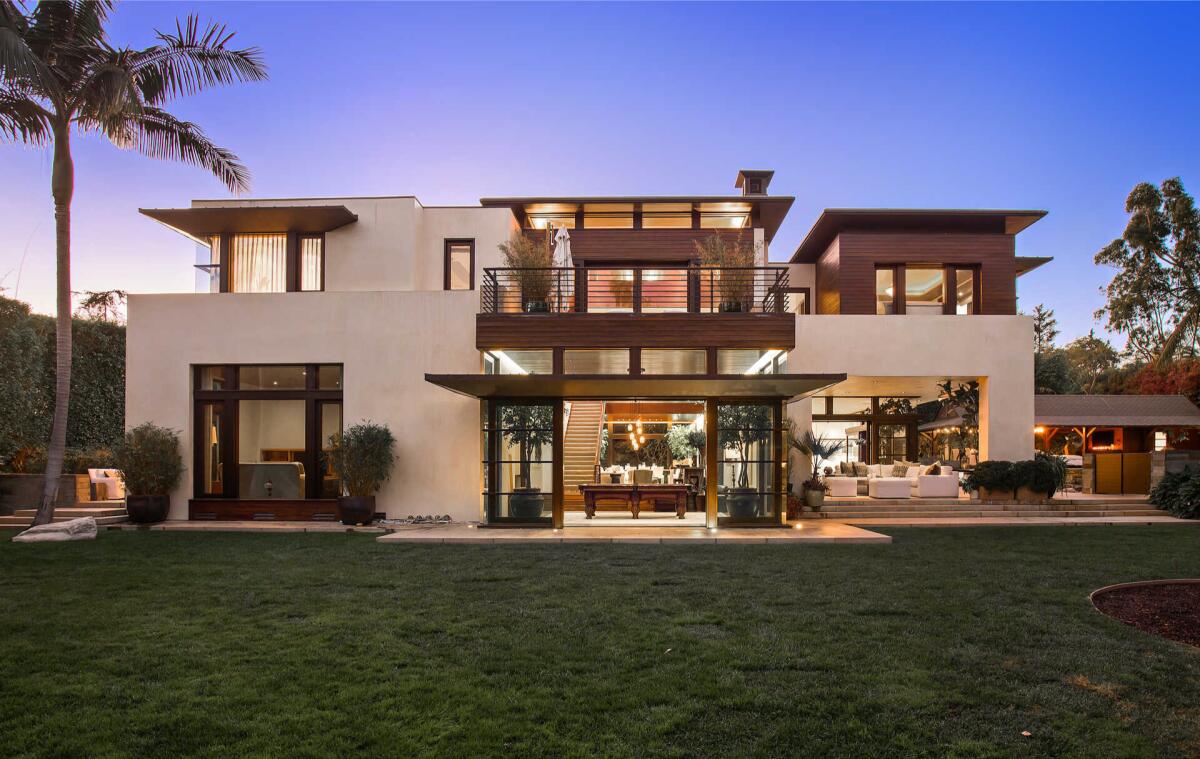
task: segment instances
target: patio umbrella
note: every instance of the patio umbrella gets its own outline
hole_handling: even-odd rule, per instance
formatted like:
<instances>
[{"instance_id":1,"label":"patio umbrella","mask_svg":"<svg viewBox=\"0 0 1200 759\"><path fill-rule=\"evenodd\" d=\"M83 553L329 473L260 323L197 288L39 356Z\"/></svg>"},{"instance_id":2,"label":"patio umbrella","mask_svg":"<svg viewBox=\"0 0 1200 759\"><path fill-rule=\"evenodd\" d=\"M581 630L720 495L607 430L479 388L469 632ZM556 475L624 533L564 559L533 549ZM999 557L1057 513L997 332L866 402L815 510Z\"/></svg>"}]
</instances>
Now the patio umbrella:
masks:
<instances>
[{"instance_id":1,"label":"patio umbrella","mask_svg":"<svg viewBox=\"0 0 1200 759\"><path fill-rule=\"evenodd\" d=\"M557 231L554 238L555 242L554 257L556 266L567 267L573 267L570 244L570 235L565 227L560 227Z\"/></svg>"}]
</instances>

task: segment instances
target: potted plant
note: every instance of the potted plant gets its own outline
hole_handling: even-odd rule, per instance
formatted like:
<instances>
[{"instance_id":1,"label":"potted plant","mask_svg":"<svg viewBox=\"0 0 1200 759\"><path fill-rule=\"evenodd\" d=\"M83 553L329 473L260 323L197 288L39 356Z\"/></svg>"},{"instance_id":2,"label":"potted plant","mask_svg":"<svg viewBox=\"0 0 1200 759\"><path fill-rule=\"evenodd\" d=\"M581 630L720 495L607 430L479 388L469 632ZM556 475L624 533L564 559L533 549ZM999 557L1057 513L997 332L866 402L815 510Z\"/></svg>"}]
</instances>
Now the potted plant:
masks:
<instances>
[{"instance_id":1,"label":"potted plant","mask_svg":"<svg viewBox=\"0 0 1200 759\"><path fill-rule=\"evenodd\" d=\"M154 523L166 520L170 509L170 494L179 483L183 470L178 434L173 430L157 426L151 423L145 423L129 430L113 452L114 465L121 471L126 491L126 508L130 521L137 523Z\"/></svg>"},{"instance_id":2,"label":"potted plant","mask_svg":"<svg viewBox=\"0 0 1200 759\"><path fill-rule=\"evenodd\" d=\"M631 277L627 279L622 272L614 272L612 277L608 281L609 288L613 298L615 306L619 308L627 308L631 306L633 301L633 287L634 283Z\"/></svg>"},{"instance_id":3,"label":"potted plant","mask_svg":"<svg viewBox=\"0 0 1200 759\"><path fill-rule=\"evenodd\" d=\"M554 282L554 260L548 228L544 241L540 243L519 231L515 232L510 239L498 246L503 255L505 266L513 270L513 276L519 287L522 310L526 313L550 313L550 297Z\"/></svg>"},{"instance_id":4,"label":"potted plant","mask_svg":"<svg viewBox=\"0 0 1200 759\"><path fill-rule=\"evenodd\" d=\"M964 488L971 492L977 492L981 501L990 502L1013 500L1016 481L1013 463L1008 461L994 460L980 462L967 476L963 484Z\"/></svg>"},{"instance_id":5,"label":"potted plant","mask_svg":"<svg viewBox=\"0 0 1200 759\"><path fill-rule=\"evenodd\" d=\"M719 301L718 309L722 312L738 312L751 310L754 294L754 275L753 268L757 262L759 246L745 241L741 232L732 242L718 232L694 242L702 267L716 270L710 272L712 285L716 291Z\"/></svg>"},{"instance_id":6,"label":"potted plant","mask_svg":"<svg viewBox=\"0 0 1200 759\"><path fill-rule=\"evenodd\" d=\"M812 472L810 478L803 483L803 495L806 505L815 513L819 513L823 506L824 498L828 488L821 475L821 464L837 455L845 446L845 440L833 439L814 435L811 430L807 430L799 437L794 434L794 427L789 421L787 438L789 447L811 458Z\"/></svg>"},{"instance_id":7,"label":"potted plant","mask_svg":"<svg viewBox=\"0 0 1200 759\"><path fill-rule=\"evenodd\" d=\"M758 516L761 498L759 490L749 485L749 473L754 446L767 444L771 435L772 407L761 404L730 404L719 407L718 442L723 449L737 450L738 462L734 463L736 486L725 488L725 502L728 515L732 518L752 518Z\"/></svg>"},{"instance_id":8,"label":"potted plant","mask_svg":"<svg viewBox=\"0 0 1200 759\"><path fill-rule=\"evenodd\" d=\"M1022 503L1038 503L1051 499L1055 493L1064 486L1067 470L1065 459L1038 451L1034 459L1018 462L1014 466L1014 482L1016 486L1016 500Z\"/></svg>"},{"instance_id":9,"label":"potted plant","mask_svg":"<svg viewBox=\"0 0 1200 759\"><path fill-rule=\"evenodd\" d=\"M503 431L505 442L516 446L518 450L519 470L519 482L508 498L509 517L526 520L541 518L545 499L540 488L532 484L532 464L534 460L540 461L543 447L553 442L553 407L548 405L514 405L503 406L500 411L499 422Z\"/></svg>"},{"instance_id":10,"label":"potted plant","mask_svg":"<svg viewBox=\"0 0 1200 759\"><path fill-rule=\"evenodd\" d=\"M338 499L338 513L340 521L345 525L368 524L373 520L376 512L375 495L383 484L389 479L394 463L395 438L387 426L363 421L330 438L332 467L341 479L343 494Z\"/></svg>"}]
</instances>

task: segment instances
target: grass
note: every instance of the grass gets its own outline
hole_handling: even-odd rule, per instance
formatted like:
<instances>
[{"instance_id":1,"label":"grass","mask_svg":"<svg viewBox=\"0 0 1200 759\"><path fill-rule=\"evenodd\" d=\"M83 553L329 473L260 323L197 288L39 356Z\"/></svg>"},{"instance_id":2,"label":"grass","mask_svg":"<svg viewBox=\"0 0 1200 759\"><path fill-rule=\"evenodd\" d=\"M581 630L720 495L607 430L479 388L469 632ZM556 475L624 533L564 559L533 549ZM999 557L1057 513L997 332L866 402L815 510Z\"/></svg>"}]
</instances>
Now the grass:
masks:
<instances>
[{"instance_id":1,"label":"grass","mask_svg":"<svg viewBox=\"0 0 1200 759\"><path fill-rule=\"evenodd\" d=\"M1150 578L1200 576L1200 531L1188 526L892 530L893 546L432 546L376 544L368 535L107 533L91 543L23 545L0 541L0 756L309 756L363 753L395 755L692 756L702 755L917 756L1200 756L1200 650L1155 638L1093 611L1086 595L1104 584Z\"/></svg>"}]
</instances>

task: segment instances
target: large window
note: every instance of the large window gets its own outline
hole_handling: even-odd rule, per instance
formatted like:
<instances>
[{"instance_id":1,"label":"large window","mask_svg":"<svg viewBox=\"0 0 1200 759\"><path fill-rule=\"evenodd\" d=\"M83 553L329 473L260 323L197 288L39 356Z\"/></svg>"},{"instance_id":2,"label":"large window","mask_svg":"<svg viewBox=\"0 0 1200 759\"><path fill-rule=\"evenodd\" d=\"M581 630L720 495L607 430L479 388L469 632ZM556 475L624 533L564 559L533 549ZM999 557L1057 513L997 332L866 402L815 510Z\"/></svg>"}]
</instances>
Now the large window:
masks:
<instances>
[{"instance_id":1,"label":"large window","mask_svg":"<svg viewBox=\"0 0 1200 759\"><path fill-rule=\"evenodd\" d=\"M536 350L499 350L483 351L484 374L516 375L535 374L550 374L553 370L553 351L548 349Z\"/></svg>"},{"instance_id":2,"label":"large window","mask_svg":"<svg viewBox=\"0 0 1200 759\"><path fill-rule=\"evenodd\" d=\"M750 203L740 202L712 202L699 204L700 224L701 229L741 229L749 226L752 207Z\"/></svg>"},{"instance_id":3,"label":"large window","mask_svg":"<svg viewBox=\"0 0 1200 759\"><path fill-rule=\"evenodd\" d=\"M483 433L484 441L485 502L489 522L517 522L548 523L552 517L554 490L554 469L553 446L555 402L489 401L485 405Z\"/></svg>"},{"instance_id":4,"label":"large window","mask_svg":"<svg viewBox=\"0 0 1200 759\"><path fill-rule=\"evenodd\" d=\"M608 229L632 229L634 225L634 203L586 203L583 208L585 229L603 228Z\"/></svg>"},{"instance_id":5,"label":"large window","mask_svg":"<svg viewBox=\"0 0 1200 759\"><path fill-rule=\"evenodd\" d=\"M229 253L231 270L230 291L241 293L275 293L287 291L287 234L239 234L231 236Z\"/></svg>"},{"instance_id":6,"label":"large window","mask_svg":"<svg viewBox=\"0 0 1200 759\"><path fill-rule=\"evenodd\" d=\"M980 313L980 270L974 266L963 266L912 263L878 265L875 270L876 314L939 315L964 315Z\"/></svg>"},{"instance_id":7,"label":"large window","mask_svg":"<svg viewBox=\"0 0 1200 759\"><path fill-rule=\"evenodd\" d=\"M447 239L444 243L444 290L474 290L474 240L451 240Z\"/></svg>"},{"instance_id":8,"label":"large window","mask_svg":"<svg viewBox=\"0 0 1200 759\"><path fill-rule=\"evenodd\" d=\"M707 351L703 349L641 349L641 373L652 375L698 375L706 373Z\"/></svg>"},{"instance_id":9,"label":"large window","mask_svg":"<svg viewBox=\"0 0 1200 759\"><path fill-rule=\"evenodd\" d=\"M692 225L692 203L686 202L682 203L643 203L642 218L642 228L659 228L690 229Z\"/></svg>"},{"instance_id":10,"label":"large window","mask_svg":"<svg viewBox=\"0 0 1200 759\"><path fill-rule=\"evenodd\" d=\"M322 234L300 234L288 232L246 233L216 235L210 238L208 261L197 265L208 277L207 289L214 291L244 293L277 293L299 291L322 291L325 286L325 240Z\"/></svg>"},{"instance_id":11,"label":"large window","mask_svg":"<svg viewBox=\"0 0 1200 759\"><path fill-rule=\"evenodd\" d=\"M613 374L629 374L629 360L630 354L627 349L577 350L568 349L563 352L563 369L565 374L590 374L594 375Z\"/></svg>"},{"instance_id":12,"label":"large window","mask_svg":"<svg viewBox=\"0 0 1200 759\"><path fill-rule=\"evenodd\" d=\"M194 493L197 498L264 500L293 500L335 497L341 494L340 481L332 466L330 452L342 430L342 367L338 365L293 364L289 365L220 365L195 367Z\"/></svg>"},{"instance_id":13,"label":"large window","mask_svg":"<svg viewBox=\"0 0 1200 759\"><path fill-rule=\"evenodd\" d=\"M723 375L776 374L786 372L786 352L781 350L759 349L719 349L717 357L717 373Z\"/></svg>"},{"instance_id":14,"label":"large window","mask_svg":"<svg viewBox=\"0 0 1200 759\"><path fill-rule=\"evenodd\" d=\"M911 315L939 315L944 313L945 295L945 271L941 266L929 265L907 265L904 271L905 291L905 300L904 313Z\"/></svg>"},{"instance_id":15,"label":"large window","mask_svg":"<svg viewBox=\"0 0 1200 759\"><path fill-rule=\"evenodd\" d=\"M917 453L917 417L914 397L822 397L812 399L813 432L845 441L845 450L826 465L839 466L842 462L887 463L903 460L915 460Z\"/></svg>"},{"instance_id":16,"label":"large window","mask_svg":"<svg viewBox=\"0 0 1200 759\"><path fill-rule=\"evenodd\" d=\"M743 403L717 403L718 471L718 522L778 522L780 517L782 474L781 466L780 403L747 402Z\"/></svg>"}]
</instances>

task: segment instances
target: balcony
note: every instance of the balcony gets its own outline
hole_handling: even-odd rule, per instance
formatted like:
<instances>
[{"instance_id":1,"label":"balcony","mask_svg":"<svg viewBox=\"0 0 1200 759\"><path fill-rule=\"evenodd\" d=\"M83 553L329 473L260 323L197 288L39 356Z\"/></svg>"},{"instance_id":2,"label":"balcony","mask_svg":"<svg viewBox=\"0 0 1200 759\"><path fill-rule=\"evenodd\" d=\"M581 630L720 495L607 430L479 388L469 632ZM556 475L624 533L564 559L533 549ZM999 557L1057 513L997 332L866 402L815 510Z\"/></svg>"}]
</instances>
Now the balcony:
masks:
<instances>
[{"instance_id":1,"label":"balcony","mask_svg":"<svg viewBox=\"0 0 1200 759\"><path fill-rule=\"evenodd\" d=\"M794 344L794 315L788 309L788 269L784 267L700 267L608 266L515 269L485 268L480 284L480 311L476 321L478 347L752 347L791 348Z\"/></svg>"}]
</instances>

